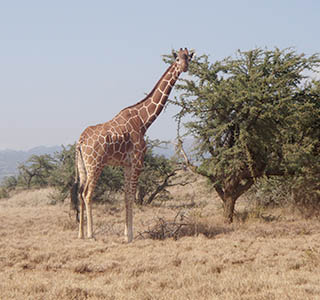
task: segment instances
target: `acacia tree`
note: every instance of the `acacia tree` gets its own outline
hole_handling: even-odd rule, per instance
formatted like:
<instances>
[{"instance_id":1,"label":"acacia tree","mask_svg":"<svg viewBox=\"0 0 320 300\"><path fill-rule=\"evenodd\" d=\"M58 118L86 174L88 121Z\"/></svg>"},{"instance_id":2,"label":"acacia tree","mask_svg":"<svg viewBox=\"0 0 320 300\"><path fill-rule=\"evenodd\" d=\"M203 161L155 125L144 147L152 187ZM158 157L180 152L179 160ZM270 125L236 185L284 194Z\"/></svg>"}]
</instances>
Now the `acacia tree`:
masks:
<instances>
[{"instance_id":1,"label":"acacia tree","mask_svg":"<svg viewBox=\"0 0 320 300\"><path fill-rule=\"evenodd\" d=\"M9 191L10 191L14 190L17 186L18 184L18 180L16 176L10 175L12 176L5 177L2 183L1 182L1 187L6 190Z\"/></svg>"},{"instance_id":2,"label":"acacia tree","mask_svg":"<svg viewBox=\"0 0 320 300\"><path fill-rule=\"evenodd\" d=\"M158 155L154 153L154 149L158 147L160 148L163 144L167 144L167 142L162 142L158 140L154 140L152 141L148 139L147 141L148 145L148 149L145 156L144 161L144 168L139 178L137 189L137 196L136 203L140 205L150 204L157 198L166 198L170 193L166 188L179 185L183 186L191 183L192 181L185 176L182 178L177 174L182 168L181 164L177 164L177 162L173 159L169 159L162 155Z\"/></svg>"},{"instance_id":3,"label":"acacia tree","mask_svg":"<svg viewBox=\"0 0 320 300\"><path fill-rule=\"evenodd\" d=\"M307 57L303 54L297 54L293 49L275 50L254 49L246 52L238 51L236 58L230 58L210 64L208 56L204 55L195 60L189 69L193 78L182 80L181 84L175 87L181 91L180 97L173 102L182 108L177 117L179 124L184 116L190 117L185 124L187 132L196 138L198 146L196 150L198 165L191 165L194 171L207 177L222 200L224 207L224 217L232 223L234 207L237 199L252 186L256 179L265 175L270 176L280 176L297 172L303 162L307 159L319 162L319 118L320 114L318 82L307 81L306 71L314 71L320 61L317 55Z\"/></svg>"},{"instance_id":4,"label":"acacia tree","mask_svg":"<svg viewBox=\"0 0 320 300\"><path fill-rule=\"evenodd\" d=\"M0 199L3 198L8 198L9 196L9 192L13 190L17 187L18 181L16 176L8 176L7 178L6 176L0 185Z\"/></svg>"},{"instance_id":5,"label":"acacia tree","mask_svg":"<svg viewBox=\"0 0 320 300\"><path fill-rule=\"evenodd\" d=\"M43 155L33 155L24 163L19 165L18 170L19 168L19 174L18 179L22 185L26 185L28 189L32 186L41 187L46 186L49 184L48 180L50 173L55 167L52 157L48 153Z\"/></svg>"},{"instance_id":6,"label":"acacia tree","mask_svg":"<svg viewBox=\"0 0 320 300\"><path fill-rule=\"evenodd\" d=\"M51 186L55 187L58 192L51 195L56 199L53 200L63 201L69 194L70 189L74 181L75 171L74 163L75 151L75 144L70 144L72 145L64 146L62 144L62 150L54 154L53 158L55 163L55 167L50 174L49 182Z\"/></svg>"}]
</instances>

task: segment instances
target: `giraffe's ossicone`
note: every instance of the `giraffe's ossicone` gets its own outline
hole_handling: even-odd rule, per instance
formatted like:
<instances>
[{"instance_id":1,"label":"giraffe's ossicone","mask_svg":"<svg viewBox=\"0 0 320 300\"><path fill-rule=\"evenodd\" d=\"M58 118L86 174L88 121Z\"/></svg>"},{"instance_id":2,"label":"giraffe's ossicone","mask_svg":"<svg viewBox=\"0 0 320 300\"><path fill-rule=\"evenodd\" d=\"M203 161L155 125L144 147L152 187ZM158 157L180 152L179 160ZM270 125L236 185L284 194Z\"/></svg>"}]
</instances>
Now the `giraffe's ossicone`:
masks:
<instances>
[{"instance_id":1,"label":"giraffe's ossicone","mask_svg":"<svg viewBox=\"0 0 320 300\"><path fill-rule=\"evenodd\" d=\"M93 237L92 211L91 204L92 195L98 179L102 170L105 165L120 166L124 167L125 181L125 201L126 213L125 234L129 243L133 240L132 215L132 207L135 198L138 179L139 175L143 168L144 157L146 150L146 144L144 137L147 130L161 112L175 83L182 72L186 72L193 53L181 48L178 53L174 53L175 60L162 76L150 93L142 100L137 103L122 110L111 120L106 123L90 126L83 131L76 146L76 179L72 189L71 198L76 207L79 207L79 238L84 238L84 207L86 208L87 216L87 233L89 239Z\"/></svg>"}]
</instances>

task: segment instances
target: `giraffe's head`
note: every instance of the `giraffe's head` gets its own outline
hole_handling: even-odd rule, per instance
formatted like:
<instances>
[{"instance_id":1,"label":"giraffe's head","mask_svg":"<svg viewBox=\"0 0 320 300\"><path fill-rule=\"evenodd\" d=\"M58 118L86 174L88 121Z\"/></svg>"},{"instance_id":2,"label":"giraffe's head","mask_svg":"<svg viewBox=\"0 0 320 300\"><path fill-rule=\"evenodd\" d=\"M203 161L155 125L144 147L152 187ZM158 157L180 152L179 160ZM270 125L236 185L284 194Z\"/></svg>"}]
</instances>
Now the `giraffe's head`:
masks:
<instances>
[{"instance_id":1,"label":"giraffe's head","mask_svg":"<svg viewBox=\"0 0 320 300\"><path fill-rule=\"evenodd\" d=\"M194 51L190 51L190 53L187 48L183 49L181 47L178 53L174 52L173 53L175 60L180 72L186 72L188 69L189 63L191 60L194 54Z\"/></svg>"}]
</instances>

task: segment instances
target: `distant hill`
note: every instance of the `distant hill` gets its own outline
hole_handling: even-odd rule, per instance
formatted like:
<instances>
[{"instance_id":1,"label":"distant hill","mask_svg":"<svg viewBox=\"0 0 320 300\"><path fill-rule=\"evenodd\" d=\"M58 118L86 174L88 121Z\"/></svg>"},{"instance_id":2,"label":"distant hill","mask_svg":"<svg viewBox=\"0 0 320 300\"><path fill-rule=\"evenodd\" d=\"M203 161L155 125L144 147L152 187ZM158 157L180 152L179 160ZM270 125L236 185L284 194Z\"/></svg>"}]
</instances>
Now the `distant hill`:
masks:
<instances>
[{"instance_id":1,"label":"distant hill","mask_svg":"<svg viewBox=\"0 0 320 300\"><path fill-rule=\"evenodd\" d=\"M32 155L52 154L57 151L61 150L60 146L47 147L45 146L39 146L26 151L20 151L7 149L5 150L0 150L0 183L4 177L8 176L17 175L18 171L17 169L20 163L24 162Z\"/></svg>"}]
</instances>

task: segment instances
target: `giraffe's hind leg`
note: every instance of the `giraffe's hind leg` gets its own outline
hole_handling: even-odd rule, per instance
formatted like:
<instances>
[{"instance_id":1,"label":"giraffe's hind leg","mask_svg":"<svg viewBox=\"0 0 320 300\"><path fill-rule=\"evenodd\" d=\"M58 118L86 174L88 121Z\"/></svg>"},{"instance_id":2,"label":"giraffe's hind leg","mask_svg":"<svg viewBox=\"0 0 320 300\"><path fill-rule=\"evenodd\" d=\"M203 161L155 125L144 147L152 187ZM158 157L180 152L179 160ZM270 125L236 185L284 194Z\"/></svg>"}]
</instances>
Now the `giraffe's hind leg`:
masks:
<instances>
[{"instance_id":1,"label":"giraffe's hind leg","mask_svg":"<svg viewBox=\"0 0 320 300\"><path fill-rule=\"evenodd\" d=\"M80 174L80 179L79 198L79 229L78 238L83 239L84 237L84 204L85 206L84 197L84 193L83 195L86 180L86 176L81 176Z\"/></svg>"},{"instance_id":2,"label":"giraffe's hind leg","mask_svg":"<svg viewBox=\"0 0 320 300\"><path fill-rule=\"evenodd\" d=\"M80 205L79 214L80 215L79 222L79 229L78 238L83 239L84 237L84 202L83 197L81 192L80 194L80 202L79 207Z\"/></svg>"},{"instance_id":3,"label":"giraffe's hind leg","mask_svg":"<svg viewBox=\"0 0 320 300\"><path fill-rule=\"evenodd\" d=\"M83 197L86 210L87 218L87 234L88 238L93 238L93 227L92 208L92 198L95 187L99 176L101 172L99 171L93 176L88 176L87 182L85 188L84 187Z\"/></svg>"},{"instance_id":4,"label":"giraffe's hind leg","mask_svg":"<svg viewBox=\"0 0 320 300\"><path fill-rule=\"evenodd\" d=\"M83 196L84 188L86 184L87 180L87 173L83 160L78 160L79 180L79 229L78 238L84 239L84 200Z\"/></svg>"}]
</instances>

